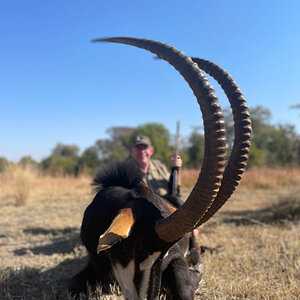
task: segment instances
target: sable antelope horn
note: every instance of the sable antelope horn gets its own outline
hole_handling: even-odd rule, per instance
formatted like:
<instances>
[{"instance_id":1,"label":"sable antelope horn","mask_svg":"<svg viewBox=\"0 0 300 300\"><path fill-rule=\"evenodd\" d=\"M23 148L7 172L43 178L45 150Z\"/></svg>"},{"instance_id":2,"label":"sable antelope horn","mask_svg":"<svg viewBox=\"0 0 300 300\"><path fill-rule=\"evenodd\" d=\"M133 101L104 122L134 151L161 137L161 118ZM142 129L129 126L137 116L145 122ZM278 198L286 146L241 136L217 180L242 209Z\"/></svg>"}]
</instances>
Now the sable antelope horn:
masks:
<instances>
[{"instance_id":1,"label":"sable antelope horn","mask_svg":"<svg viewBox=\"0 0 300 300\"><path fill-rule=\"evenodd\" d=\"M251 131L252 133L250 116L246 101L239 87L229 74L219 66L209 61L203 59L192 57L192 60L197 63L200 68L215 79L221 86L228 98L232 109L234 120L234 132L235 136L233 148L224 172L221 186L215 200L202 218L198 223L197 226L199 226L208 220L223 206L230 197L238 185L242 175L244 173L248 159L250 145Z\"/></svg>"},{"instance_id":2,"label":"sable antelope horn","mask_svg":"<svg viewBox=\"0 0 300 300\"><path fill-rule=\"evenodd\" d=\"M217 194L221 183L225 162L226 140L223 115L216 96L213 89L199 67L188 57L174 48L159 42L143 39L124 37L109 38L97 39L93 42L110 42L121 43L135 46L149 51L157 55L158 57L167 61L183 76L193 91L201 108L203 119L205 135L205 151L203 165L197 181L191 193L185 203L178 209L168 217L157 222L155 228L156 232L161 239L167 242L172 242L178 239L187 232L191 231L198 222L203 216L212 203Z\"/></svg>"}]
</instances>

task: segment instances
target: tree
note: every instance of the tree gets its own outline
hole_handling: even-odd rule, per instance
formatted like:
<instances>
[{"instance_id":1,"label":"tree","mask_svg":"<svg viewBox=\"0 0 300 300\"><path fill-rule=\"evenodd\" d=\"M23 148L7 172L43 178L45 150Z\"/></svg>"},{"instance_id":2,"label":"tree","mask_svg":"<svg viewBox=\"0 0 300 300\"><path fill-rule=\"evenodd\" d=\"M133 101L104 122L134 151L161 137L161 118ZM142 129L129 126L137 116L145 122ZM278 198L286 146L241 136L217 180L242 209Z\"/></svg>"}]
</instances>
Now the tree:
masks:
<instances>
[{"instance_id":1,"label":"tree","mask_svg":"<svg viewBox=\"0 0 300 300\"><path fill-rule=\"evenodd\" d=\"M101 165L101 162L98 156L97 150L98 149L94 146L87 148L83 153L79 159L78 164L78 173L82 173L86 172L92 175L94 175Z\"/></svg>"},{"instance_id":2,"label":"tree","mask_svg":"<svg viewBox=\"0 0 300 300\"><path fill-rule=\"evenodd\" d=\"M234 128L233 115L231 109L232 108L227 108L223 110L224 115L224 119L226 132L226 139L227 145L229 149L232 149L234 141Z\"/></svg>"},{"instance_id":3,"label":"tree","mask_svg":"<svg viewBox=\"0 0 300 300\"><path fill-rule=\"evenodd\" d=\"M74 175L78 174L78 167L79 155L78 157L79 148L75 145L66 145L58 143L52 151L52 153L49 157L42 160L41 165L44 170L55 176L58 175Z\"/></svg>"},{"instance_id":4,"label":"tree","mask_svg":"<svg viewBox=\"0 0 300 300\"><path fill-rule=\"evenodd\" d=\"M75 175L76 173L77 162L68 157L53 155L51 155L51 156L42 160L41 165L43 169L53 176L64 175Z\"/></svg>"},{"instance_id":5,"label":"tree","mask_svg":"<svg viewBox=\"0 0 300 300\"><path fill-rule=\"evenodd\" d=\"M78 146L74 145L67 145L59 143L58 143L52 151L52 155L67 157L73 158L74 157L78 157L79 150Z\"/></svg>"},{"instance_id":6,"label":"tree","mask_svg":"<svg viewBox=\"0 0 300 300\"><path fill-rule=\"evenodd\" d=\"M106 132L108 133L112 141L113 141L119 145L120 147L124 147L128 149L130 146L130 142L131 134L133 133L134 129L133 127L119 126L117 127L112 127L108 128Z\"/></svg>"},{"instance_id":7,"label":"tree","mask_svg":"<svg viewBox=\"0 0 300 300\"><path fill-rule=\"evenodd\" d=\"M125 159L129 156L129 147L131 135L135 128L129 127L121 126L119 127L112 127L108 128L106 132L110 135L108 139L100 139L96 141L95 146L97 153L98 157L102 163L106 163L114 161L121 161Z\"/></svg>"},{"instance_id":8,"label":"tree","mask_svg":"<svg viewBox=\"0 0 300 300\"><path fill-rule=\"evenodd\" d=\"M188 139L189 145L186 150L186 152L188 156L187 166L191 168L199 168L201 165L203 161L204 153L204 142L205 142L203 133L201 127L195 127L192 132Z\"/></svg>"},{"instance_id":9,"label":"tree","mask_svg":"<svg viewBox=\"0 0 300 300\"><path fill-rule=\"evenodd\" d=\"M296 105L291 105L290 108L293 109L300 109L300 104L294 104Z\"/></svg>"},{"instance_id":10,"label":"tree","mask_svg":"<svg viewBox=\"0 0 300 300\"><path fill-rule=\"evenodd\" d=\"M258 130L259 128L270 125L270 121L272 116L270 111L266 108L259 105L253 108L250 108L250 112L252 123L252 127L254 132Z\"/></svg>"},{"instance_id":11,"label":"tree","mask_svg":"<svg viewBox=\"0 0 300 300\"><path fill-rule=\"evenodd\" d=\"M252 121L253 134L252 141L252 146L250 150L250 155L249 166L259 164L260 166L265 165L272 167L281 166L292 166L296 164L298 159L297 151L299 143L299 137L295 131L295 127L290 125L279 125L275 126L270 124L271 114L269 110L258 105L257 107L250 109Z\"/></svg>"},{"instance_id":12,"label":"tree","mask_svg":"<svg viewBox=\"0 0 300 300\"><path fill-rule=\"evenodd\" d=\"M249 154L249 159L247 165L248 168L250 168L254 166L262 166L266 165L265 156L264 150L257 148L255 144L252 144L251 146L251 150Z\"/></svg>"},{"instance_id":13,"label":"tree","mask_svg":"<svg viewBox=\"0 0 300 300\"><path fill-rule=\"evenodd\" d=\"M23 165L24 166L29 165L33 166L37 166L39 164L30 156L25 156L21 158L19 162L19 164Z\"/></svg>"},{"instance_id":14,"label":"tree","mask_svg":"<svg viewBox=\"0 0 300 300\"><path fill-rule=\"evenodd\" d=\"M0 173L2 173L9 164L8 160L5 158L4 157L0 157Z\"/></svg>"},{"instance_id":15,"label":"tree","mask_svg":"<svg viewBox=\"0 0 300 300\"><path fill-rule=\"evenodd\" d=\"M296 160L295 153L293 147L293 142L290 136L290 132L291 128L288 126L279 125L279 128L273 128L273 130L270 130L269 135L267 139L267 148L266 146L268 152L267 163L270 166L291 166L295 164Z\"/></svg>"},{"instance_id":16,"label":"tree","mask_svg":"<svg viewBox=\"0 0 300 300\"><path fill-rule=\"evenodd\" d=\"M125 154L128 153L128 149L127 149L123 146L121 146L115 141L108 139L100 139L96 141L96 143L95 147L96 147L99 159L103 162L107 162L110 161L109 157L111 157L112 153L120 153L120 157L124 157L124 159L127 155Z\"/></svg>"}]
</instances>

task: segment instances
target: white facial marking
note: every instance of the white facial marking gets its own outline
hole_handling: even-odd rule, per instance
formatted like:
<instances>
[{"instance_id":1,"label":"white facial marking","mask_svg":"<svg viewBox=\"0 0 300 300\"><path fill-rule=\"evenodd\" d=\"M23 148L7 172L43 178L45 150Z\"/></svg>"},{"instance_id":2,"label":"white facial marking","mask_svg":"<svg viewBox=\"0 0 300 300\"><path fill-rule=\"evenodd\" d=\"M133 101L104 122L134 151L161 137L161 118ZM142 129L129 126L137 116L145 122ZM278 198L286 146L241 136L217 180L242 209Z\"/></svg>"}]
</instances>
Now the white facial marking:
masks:
<instances>
[{"instance_id":1,"label":"white facial marking","mask_svg":"<svg viewBox=\"0 0 300 300\"><path fill-rule=\"evenodd\" d=\"M130 299L135 300L133 299L138 299L136 290L134 284L134 277L135 269L134 262L133 260L129 262L129 263L125 268L120 265L119 263L113 264L113 270L116 278L121 288L124 295L125 299Z\"/></svg>"},{"instance_id":2,"label":"white facial marking","mask_svg":"<svg viewBox=\"0 0 300 300\"><path fill-rule=\"evenodd\" d=\"M147 291L149 286L149 282L151 270L152 267L155 262L160 255L162 253L159 251L157 251L147 257L144 261L140 263L139 267L141 271L144 271L142 280L139 292L139 295L140 299L147 299Z\"/></svg>"},{"instance_id":3,"label":"white facial marking","mask_svg":"<svg viewBox=\"0 0 300 300\"><path fill-rule=\"evenodd\" d=\"M144 261L140 263L139 268L140 266L140 270L144 271L145 270L152 267L152 266L161 253L160 251L157 251L147 257Z\"/></svg>"},{"instance_id":4,"label":"white facial marking","mask_svg":"<svg viewBox=\"0 0 300 300\"><path fill-rule=\"evenodd\" d=\"M169 254L169 250L165 253L164 258L166 258Z\"/></svg>"},{"instance_id":5,"label":"white facial marking","mask_svg":"<svg viewBox=\"0 0 300 300\"><path fill-rule=\"evenodd\" d=\"M144 261L139 264L140 271L143 271L143 276L140 287L139 291L139 295L137 295L136 287L135 287L134 283L135 267L134 260L131 260L128 265L125 267L118 263L112 265L115 277L119 284L122 290L125 299L135 300L139 299L147 299L147 291L149 286L149 282L151 270L153 265L159 256L160 256L161 252L157 251L147 257Z\"/></svg>"}]
</instances>

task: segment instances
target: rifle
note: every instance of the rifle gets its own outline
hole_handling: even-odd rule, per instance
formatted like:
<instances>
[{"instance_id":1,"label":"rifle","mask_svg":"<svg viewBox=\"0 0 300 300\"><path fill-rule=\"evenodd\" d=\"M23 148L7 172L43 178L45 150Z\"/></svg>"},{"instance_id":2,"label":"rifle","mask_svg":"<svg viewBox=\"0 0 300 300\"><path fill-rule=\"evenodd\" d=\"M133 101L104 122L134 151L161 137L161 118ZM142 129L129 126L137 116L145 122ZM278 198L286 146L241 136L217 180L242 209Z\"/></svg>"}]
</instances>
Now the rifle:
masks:
<instances>
[{"instance_id":1,"label":"rifle","mask_svg":"<svg viewBox=\"0 0 300 300\"><path fill-rule=\"evenodd\" d=\"M173 179L172 184L172 196L176 196L177 192L178 178L178 170L175 168L173 168L172 175ZM181 122L177 121L176 131L175 146L175 159L177 159L177 157L179 154L179 139L180 123Z\"/></svg>"}]
</instances>

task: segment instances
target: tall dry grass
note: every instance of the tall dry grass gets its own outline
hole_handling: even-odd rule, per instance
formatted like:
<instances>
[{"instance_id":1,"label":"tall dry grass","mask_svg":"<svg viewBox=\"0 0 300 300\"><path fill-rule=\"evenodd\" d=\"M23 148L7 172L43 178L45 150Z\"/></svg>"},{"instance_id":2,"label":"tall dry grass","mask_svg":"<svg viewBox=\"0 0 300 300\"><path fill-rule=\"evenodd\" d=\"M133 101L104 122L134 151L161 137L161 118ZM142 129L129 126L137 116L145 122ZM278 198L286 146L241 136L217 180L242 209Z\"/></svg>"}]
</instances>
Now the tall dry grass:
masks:
<instances>
[{"instance_id":1,"label":"tall dry grass","mask_svg":"<svg viewBox=\"0 0 300 300\"><path fill-rule=\"evenodd\" d=\"M193 169L183 169L179 172L181 172L181 186L184 188L188 188L192 187L195 183L197 179L199 174L199 170Z\"/></svg>"},{"instance_id":2,"label":"tall dry grass","mask_svg":"<svg viewBox=\"0 0 300 300\"><path fill-rule=\"evenodd\" d=\"M18 206L26 205L29 201L30 195L32 188L38 176L38 172L37 169L30 165L10 164L1 175L0 180L1 191L3 191L5 186L7 191L9 191L9 196L15 200L15 204Z\"/></svg>"},{"instance_id":3,"label":"tall dry grass","mask_svg":"<svg viewBox=\"0 0 300 300\"><path fill-rule=\"evenodd\" d=\"M300 168L290 169L281 169L261 168L257 168L248 170L244 173L240 184L248 188L258 189L262 189L275 188L282 186L296 185L300 183ZM183 169L181 172L182 182L182 186L187 188L193 186L197 179L198 178L199 170L195 170Z\"/></svg>"},{"instance_id":4,"label":"tall dry grass","mask_svg":"<svg viewBox=\"0 0 300 300\"><path fill-rule=\"evenodd\" d=\"M243 185L249 188L275 188L287 186L296 185L300 183L300 168L288 169L279 169L263 168L261 169L257 168L246 171L243 177L242 182Z\"/></svg>"},{"instance_id":5,"label":"tall dry grass","mask_svg":"<svg viewBox=\"0 0 300 300\"><path fill-rule=\"evenodd\" d=\"M201 257L205 270L195 299L272 299L276 300L287 299L299 299L300 291L300 239L299 235L300 225L300 184L299 170L277 170L264 169L247 171L244 175L240 186L231 198L211 220L199 228L199 244L205 251ZM38 174L29 186L29 196L27 204L19 207L15 206L15 178L2 176L0 182L0 299L74 299L67 293L67 287L70 277L82 269L86 263L86 251L79 238L82 218L85 209L93 197L90 177L51 177ZM182 193L185 200L198 176L198 170L182 170L183 188ZM88 295L88 299L122 299L117 290L111 295L103 296L99 290Z\"/></svg>"},{"instance_id":6,"label":"tall dry grass","mask_svg":"<svg viewBox=\"0 0 300 300\"><path fill-rule=\"evenodd\" d=\"M93 181L89 175L83 175L75 178L74 176L58 176L54 177L50 175L41 173L36 167L30 165L10 164L0 176L0 204L4 205L7 204L13 204L17 206L24 206L30 203L40 202L44 199L50 200L57 199L63 200L68 198L76 192L78 198L91 194L90 183Z\"/></svg>"}]
</instances>

